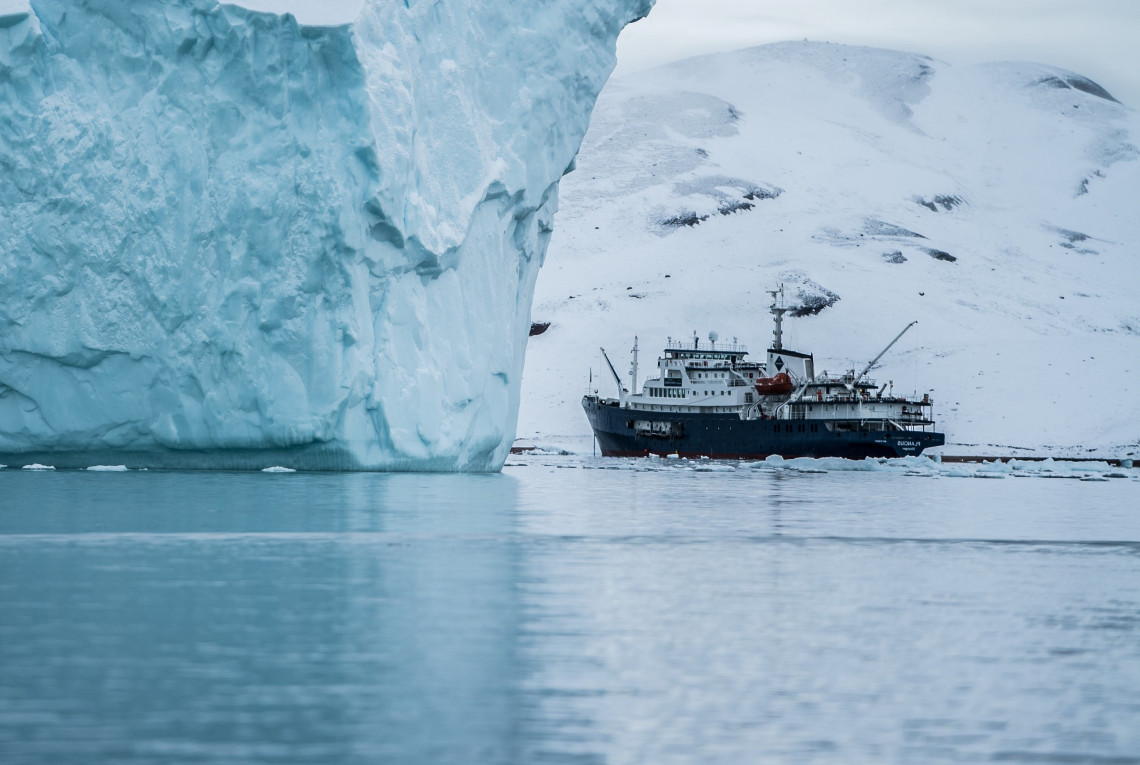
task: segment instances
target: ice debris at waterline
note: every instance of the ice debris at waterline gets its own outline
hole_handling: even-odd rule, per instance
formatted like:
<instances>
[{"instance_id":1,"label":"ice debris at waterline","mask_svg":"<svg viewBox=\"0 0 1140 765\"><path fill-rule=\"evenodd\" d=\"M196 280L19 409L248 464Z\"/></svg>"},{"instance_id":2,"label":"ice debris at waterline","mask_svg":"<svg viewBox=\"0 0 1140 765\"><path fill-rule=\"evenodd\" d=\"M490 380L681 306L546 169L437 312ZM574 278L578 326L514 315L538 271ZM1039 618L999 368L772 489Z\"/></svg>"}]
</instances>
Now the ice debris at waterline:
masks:
<instances>
[{"instance_id":1,"label":"ice debris at waterline","mask_svg":"<svg viewBox=\"0 0 1140 765\"><path fill-rule=\"evenodd\" d=\"M1130 478L1131 472L1113 467L1109 462L1074 462L1050 459L1040 460L996 460L978 463L946 462L924 456L854 460L835 458L784 458L774 455L761 462L749 463L748 467L761 470L785 470L797 472L889 472L938 477L994 478L1019 477L1041 477L1095 480L1101 477Z\"/></svg>"},{"instance_id":2,"label":"ice debris at waterline","mask_svg":"<svg viewBox=\"0 0 1140 765\"><path fill-rule=\"evenodd\" d=\"M914 456L898 458L871 458L856 460L841 458L785 458L775 455L759 462L693 459L671 455L666 460L650 454L648 458L591 458L578 455L573 463L551 462L554 456L544 453L530 452L516 455L523 459L512 466L523 467L545 460L543 464L590 469L625 470L640 472L683 471L698 473L730 473L781 472L812 474L841 473L879 473L938 478L956 478L1003 479L1008 477L1025 478L1063 478L1091 481L1114 479L1129 479L1140 482L1140 472L1131 467L1116 467L1105 461L1027 460L1011 459L1007 461L996 460L977 463L946 462L926 456Z\"/></svg>"},{"instance_id":3,"label":"ice debris at waterline","mask_svg":"<svg viewBox=\"0 0 1140 765\"><path fill-rule=\"evenodd\" d=\"M49 461L60 468L124 462L155 467L260 467L282 463L305 469L497 470L513 442L534 281L550 236L559 180L572 165L596 97L614 65L616 37L625 24L646 14L654 0L571 0L513 5L490 0L397 3L366 0L354 24L303 28L293 18L199 0L31 0L28 10L0 16L0 419L0 456L11 462Z\"/></svg>"}]
</instances>

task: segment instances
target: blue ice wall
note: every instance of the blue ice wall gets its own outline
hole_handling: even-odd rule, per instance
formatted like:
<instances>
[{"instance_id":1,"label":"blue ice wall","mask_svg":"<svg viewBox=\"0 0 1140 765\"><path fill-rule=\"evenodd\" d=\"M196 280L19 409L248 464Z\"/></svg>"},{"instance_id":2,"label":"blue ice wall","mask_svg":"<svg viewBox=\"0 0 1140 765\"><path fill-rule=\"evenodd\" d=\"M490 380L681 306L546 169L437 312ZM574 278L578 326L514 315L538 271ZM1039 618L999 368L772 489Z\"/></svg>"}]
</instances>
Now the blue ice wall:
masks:
<instances>
[{"instance_id":1,"label":"blue ice wall","mask_svg":"<svg viewBox=\"0 0 1140 765\"><path fill-rule=\"evenodd\" d=\"M653 0L367 2L354 25L324 28L301 27L291 18L200 0L30 0L31 12L0 17L0 463L78 466L110 462L152 467L245 468L496 470L513 440L533 285L551 230L559 179L573 161L597 95L613 67L616 37L625 24L647 13Z\"/></svg>"}]
</instances>

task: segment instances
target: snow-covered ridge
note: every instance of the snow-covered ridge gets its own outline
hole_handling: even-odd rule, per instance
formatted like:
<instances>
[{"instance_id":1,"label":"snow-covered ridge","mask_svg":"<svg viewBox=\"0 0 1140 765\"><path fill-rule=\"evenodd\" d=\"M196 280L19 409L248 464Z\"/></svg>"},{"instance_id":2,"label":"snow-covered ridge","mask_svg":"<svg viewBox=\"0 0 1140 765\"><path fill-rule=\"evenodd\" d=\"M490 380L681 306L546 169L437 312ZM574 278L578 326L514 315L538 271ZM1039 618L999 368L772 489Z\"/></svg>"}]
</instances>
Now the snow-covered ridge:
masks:
<instances>
[{"instance_id":1,"label":"snow-covered ridge","mask_svg":"<svg viewBox=\"0 0 1140 765\"><path fill-rule=\"evenodd\" d=\"M1087 78L1040 64L1006 63L959 67L909 53L816 43L784 43L688 60L610 82L600 98L574 173L563 183L559 223L536 294L534 321L551 322L548 331L530 341L519 435L568 444L590 432L578 404L592 365L595 385L609 396L614 387L596 350L602 344L618 364L639 334L643 363L667 338L715 329L761 353L770 336L765 290L785 281L805 316L785 323L793 347L816 353L817 369L839 370L870 359L910 320L920 320L871 375L908 391L931 392L950 452L973 454L1140 454L1140 263L1136 249L1140 236L1140 117Z\"/></svg>"},{"instance_id":2,"label":"snow-covered ridge","mask_svg":"<svg viewBox=\"0 0 1140 765\"><path fill-rule=\"evenodd\" d=\"M7 14L0 23L0 439L0 452L9 464L42 460L64 468L105 462L192 467L259 467L277 462L303 468L493 470L503 463L513 437L533 283L549 239L560 177L574 160L596 96L613 66L616 37L625 24L647 13L653 0L595 0L510 6L488 0L395 3L369 0L352 26L300 27L292 16L261 13L208 0L30 0L31 12Z\"/></svg>"}]
</instances>

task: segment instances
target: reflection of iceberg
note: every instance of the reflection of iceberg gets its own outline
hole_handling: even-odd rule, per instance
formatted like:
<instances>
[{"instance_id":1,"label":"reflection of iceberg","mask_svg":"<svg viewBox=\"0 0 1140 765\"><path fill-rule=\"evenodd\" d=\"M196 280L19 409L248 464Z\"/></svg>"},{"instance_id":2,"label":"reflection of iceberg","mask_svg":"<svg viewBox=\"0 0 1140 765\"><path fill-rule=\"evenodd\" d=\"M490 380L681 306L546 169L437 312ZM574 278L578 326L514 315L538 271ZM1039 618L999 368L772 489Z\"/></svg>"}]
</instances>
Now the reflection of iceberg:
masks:
<instances>
[{"instance_id":1,"label":"reflection of iceberg","mask_svg":"<svg viewBox=\"0 0 1140 765\"><path fill-rule=\"evenodd\" d=\"M350 475L332 479L299 475L149 473L142 487L130 474L97 476L66 471L50 485L18 472L6 484L5 507L36 512L4 514L0 535L32 532L33 540L4 544L0 567L6 583L18 568L23 586L0 588L5 640L0 641L0 737L7 761L70 763L113 761L371 763L507 763L526 722L518 689L521 668L516 480L503 476Z\"/></svg>"},{"instance_id":2,"label":"reflection of iceberg","mask_svg":"<svg viewBox=\"0 0 1140 765\"><path fill-rule=\"evenodd\" d=\"M594 0L526 5L526 19L493 0L456 0L447 4L367 2L354 25L330 28L300 28L291 17L258 13L206 0L31 0L32 11L0 19L0 209L0 453L9 464L37 461L63 466L127 463L172 466L483 470L501 467L513 435L533 284L549 238L560 176L572 165L596 95L613 67L616 36L625 23L646 13L653 0Z\"/></svg>"}]
</instances>

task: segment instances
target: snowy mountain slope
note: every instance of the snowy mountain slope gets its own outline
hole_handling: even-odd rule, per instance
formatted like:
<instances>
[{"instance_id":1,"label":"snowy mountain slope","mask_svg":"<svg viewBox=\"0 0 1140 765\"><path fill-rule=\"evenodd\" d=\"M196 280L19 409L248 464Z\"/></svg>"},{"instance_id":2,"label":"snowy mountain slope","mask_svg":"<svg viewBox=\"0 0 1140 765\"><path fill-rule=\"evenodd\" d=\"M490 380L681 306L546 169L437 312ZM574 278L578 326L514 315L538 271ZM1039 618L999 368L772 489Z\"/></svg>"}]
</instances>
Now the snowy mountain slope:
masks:
<instances>
[{"instance_id":1,"label":"snowy mountain slope","mask_svg":"<svg viewBox=\"0 0 1140 765\"><path fill-rule=\"evenodd\" d=\"M534 322L551 322L548 332L530 339L518 435L567 443L590 432L579 405L592 366L595 386L611 396L616 388L596 348L604 345L623 374L634 334L641 336L643 381L667 337L718 330L722 338L737 337L759 355L771 340L767 290L782 282L816 314L790 321L790 346L815 353L818 368L838 371L871 358L911 319L920 320L871 374L904 390L931 391L950 453L1000 453L1018 447L1043 453L1140 452L1140 259L1140 217L1140 117L1079 75L1040 65L1005 63L960 68L912 54L826 44L786 43L688 60L610 83L602 93L574 172L563 181L561 208L532 313Z\"/></svg>"}]
</instances>

